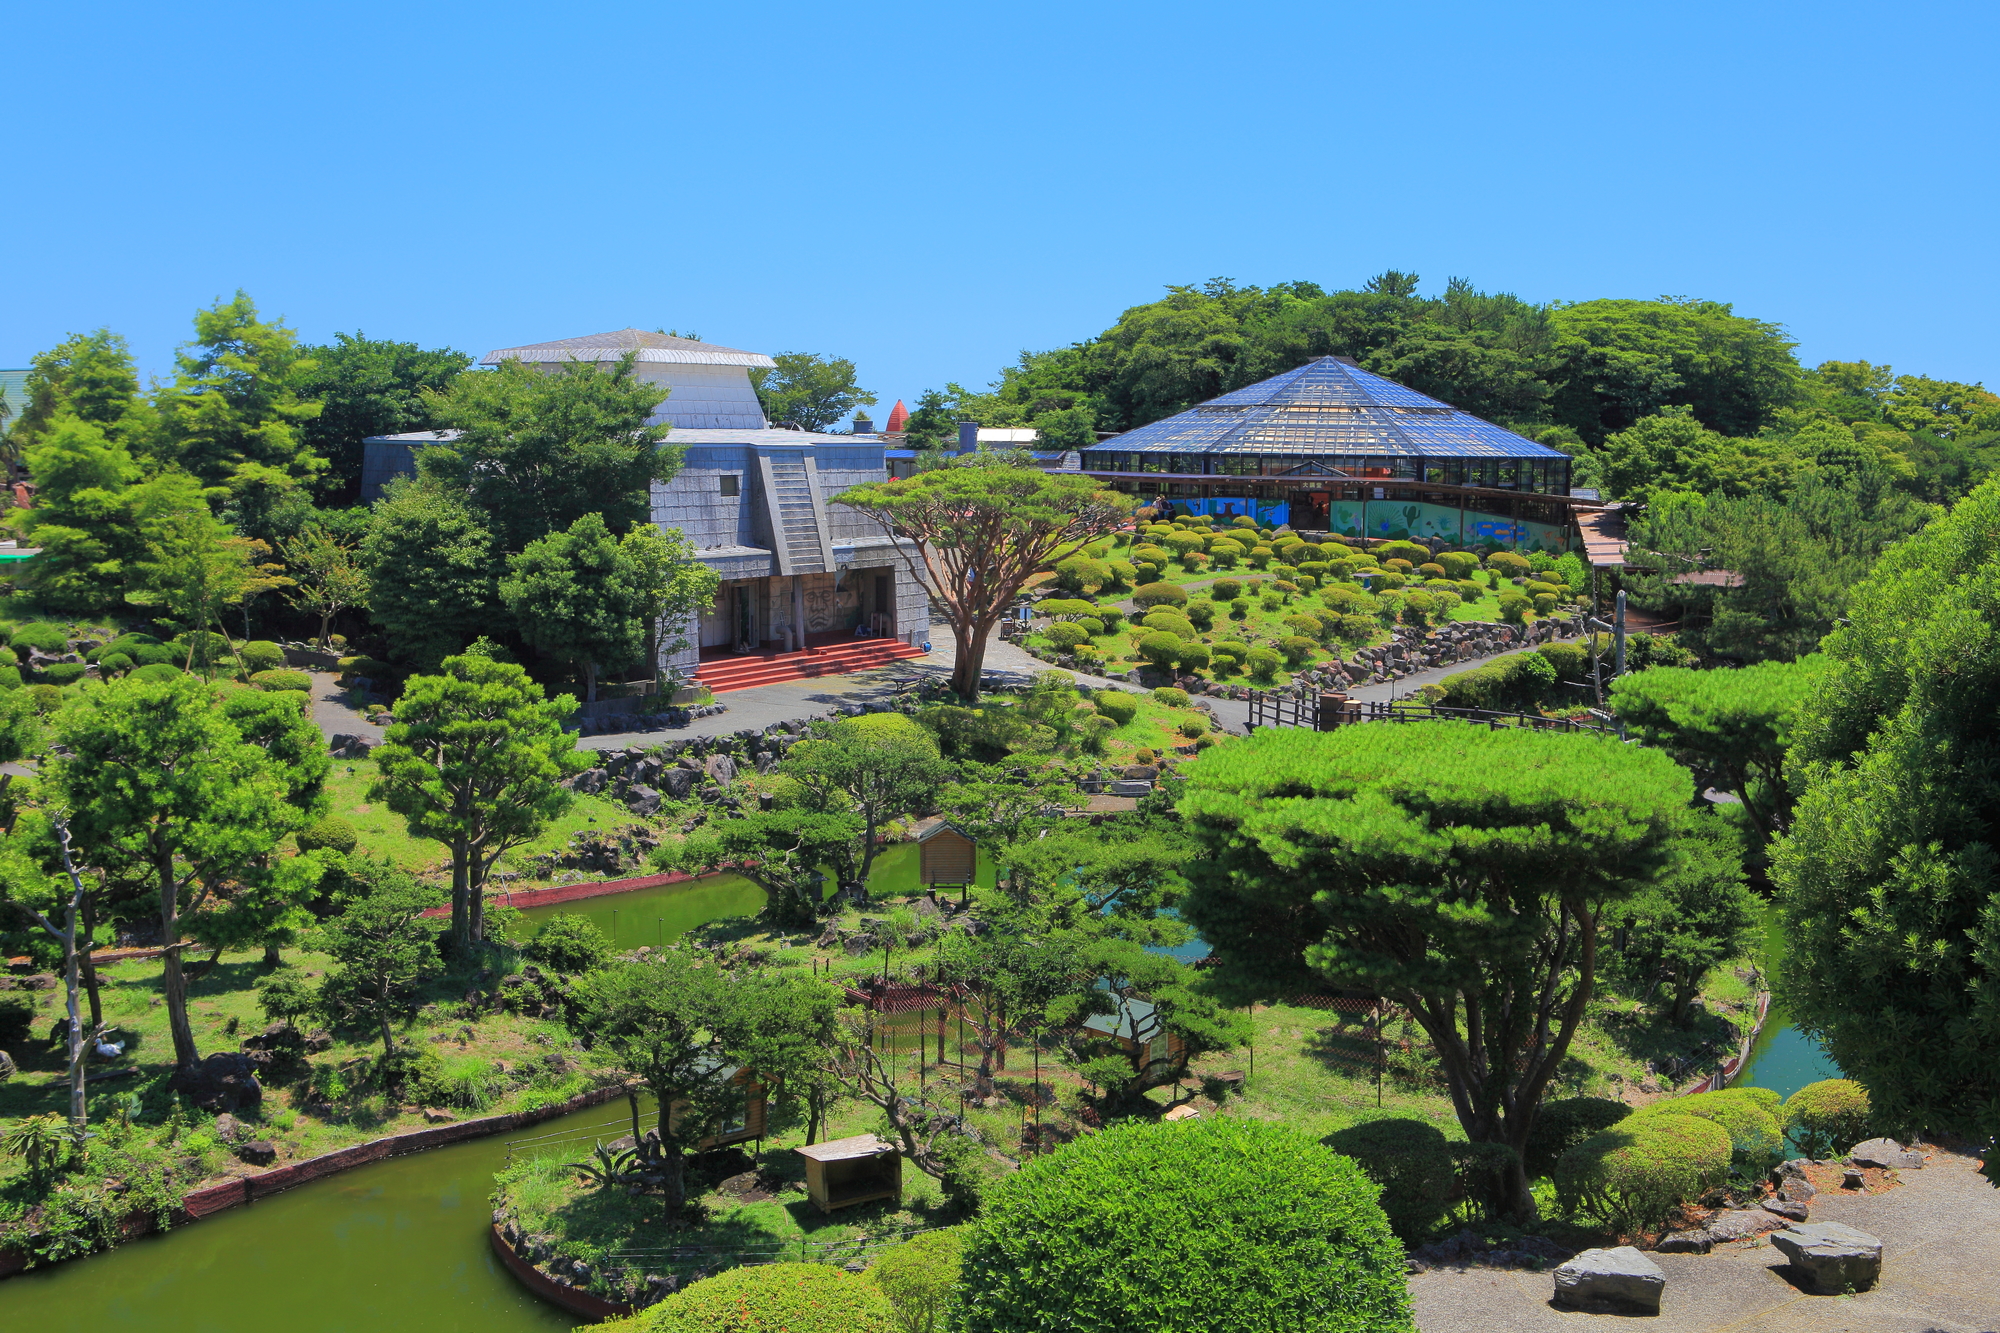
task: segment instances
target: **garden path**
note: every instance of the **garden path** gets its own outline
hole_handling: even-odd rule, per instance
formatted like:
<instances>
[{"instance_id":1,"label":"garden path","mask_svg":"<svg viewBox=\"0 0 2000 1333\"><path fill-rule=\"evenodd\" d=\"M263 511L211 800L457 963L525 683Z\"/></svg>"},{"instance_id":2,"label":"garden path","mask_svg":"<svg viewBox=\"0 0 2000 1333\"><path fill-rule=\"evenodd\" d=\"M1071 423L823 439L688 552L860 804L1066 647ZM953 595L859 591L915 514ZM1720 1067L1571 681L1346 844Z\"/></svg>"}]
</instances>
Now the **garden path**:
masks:
<instances>
[{"instance_id":1,"label":"garden path","mask_svg":"<svg viewBox=\"0 0 2000 1333\"><path fill-rule=\"evenodd\" d=\"M1980 1333L2000 1328L2000 1192L1979 1175L1972 1159L1938 1153L1923 1170L1904 1173L1901 1187L1862 1197L1822 1193L1812 1204L1813 1220L1843 1222L1884 1241L1883 1280L1868 1292L1842 1297L1803 1293L1783 1276L1784 1256L1766 1243L1744 1244L1702 1255L1651 1255L1667 1275L1662 1314L1642 1321L1649 1333ZM1561 1310L1549 1304L1553 1286L1549 1273L1476 1268L1419 1273L1410 1282L1419 1333L1573 1333L1587 1326L1630 1326L1620 1317Z\"/></svg>"}]
</instances>

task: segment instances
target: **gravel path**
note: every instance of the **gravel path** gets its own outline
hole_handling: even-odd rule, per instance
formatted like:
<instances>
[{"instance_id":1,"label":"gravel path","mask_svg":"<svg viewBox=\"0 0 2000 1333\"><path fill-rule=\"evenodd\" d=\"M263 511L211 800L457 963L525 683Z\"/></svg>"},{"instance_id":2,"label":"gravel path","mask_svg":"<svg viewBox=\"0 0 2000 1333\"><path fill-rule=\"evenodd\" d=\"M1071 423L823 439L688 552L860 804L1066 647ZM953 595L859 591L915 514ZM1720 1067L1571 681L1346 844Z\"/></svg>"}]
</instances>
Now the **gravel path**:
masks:
<instances>
[{"instance_id":1,"label":"gravel path","mask_svg":"<svg viewBox=\"0 0 2000 1333\"><path fill-rule=\"evenodd\" d=\"M1660 1316L1639 1319L1565 1311L1550 1304L1553 1286L1550 1274L1476 1268L1420 1273L1410 1281L1420 1333L1573 1333L1584 1328L1645 1328L1650 1333L1987 1333L2000 1328L2000 1192L1978 1175L1976 1161L1939 1153L1923 1170L1903 1172L1904 1185L1875 1195L1845 1196L1823 1193L1812 1203L1812 1220L1844 1222L1884 1241L1883 1280L1871 1291L1841 1298L1805 1292L1791 1284L1783 1255L1766 1243L1740 1243L1706 1255L1652 1254L1668 1279Z\"/></svg>"}]
</instances>

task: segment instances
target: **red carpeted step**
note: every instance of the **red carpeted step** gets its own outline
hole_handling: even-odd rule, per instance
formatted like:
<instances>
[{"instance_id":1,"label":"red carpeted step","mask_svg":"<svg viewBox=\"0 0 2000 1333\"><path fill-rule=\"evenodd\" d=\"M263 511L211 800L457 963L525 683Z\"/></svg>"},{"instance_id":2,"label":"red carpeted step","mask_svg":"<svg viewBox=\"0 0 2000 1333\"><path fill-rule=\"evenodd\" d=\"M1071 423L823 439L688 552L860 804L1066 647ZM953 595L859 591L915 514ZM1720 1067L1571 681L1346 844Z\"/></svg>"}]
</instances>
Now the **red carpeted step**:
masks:
<instances>
[{"instance_id":1,"label":"red carpeted step","mask_svg":"<svg viewBox=\"0 0 2000 1333\"><path fill-rule=\"evenodd\" d=\"M720 658L700 664L695 677L715 694L793 680L843 674L884 666L895 661L923 655L922 649L897 640L862 640L851 643L814 648L800 652Z\"/></svg>"}]
</instances>

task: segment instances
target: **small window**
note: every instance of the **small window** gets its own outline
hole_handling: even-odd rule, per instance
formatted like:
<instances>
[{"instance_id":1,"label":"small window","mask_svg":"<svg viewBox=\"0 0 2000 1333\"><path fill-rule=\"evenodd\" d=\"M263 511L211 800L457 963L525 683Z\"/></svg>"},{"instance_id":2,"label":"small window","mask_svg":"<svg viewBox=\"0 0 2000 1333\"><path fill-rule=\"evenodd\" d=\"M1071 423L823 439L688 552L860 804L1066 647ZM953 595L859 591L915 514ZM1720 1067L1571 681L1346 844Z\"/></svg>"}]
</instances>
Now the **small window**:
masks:
<instances>
[{"instance_id":1,"label":"small window","mask_svg":"<svg viewBox=\"0 0 2000 1333\"><path fill-rule=\"evenodd\" d=\"M739 477L734 474L726 474L719 477L719 492L722 497L737 497L739 493Z\"/></svg>"}]
</instances>

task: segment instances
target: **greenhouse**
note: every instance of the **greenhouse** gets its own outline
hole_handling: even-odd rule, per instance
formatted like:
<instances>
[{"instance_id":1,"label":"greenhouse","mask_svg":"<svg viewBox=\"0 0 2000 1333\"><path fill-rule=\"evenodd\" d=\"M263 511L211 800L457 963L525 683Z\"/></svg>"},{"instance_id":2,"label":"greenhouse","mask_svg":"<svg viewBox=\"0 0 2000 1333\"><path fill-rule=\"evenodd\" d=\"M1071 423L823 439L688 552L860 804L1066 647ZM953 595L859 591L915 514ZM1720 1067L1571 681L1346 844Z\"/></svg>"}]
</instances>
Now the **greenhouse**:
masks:
<instances>
[{"instance_id":1,"label":"greenhouse","mask_svg":"<svg viewBox=\"0 0 2000 1333\"><path fill-rule=\"evenodd\" d=\"M1569 456L1358 367L1350 358L1329 356L1108 439L1081 454L1082 468L1122 491L1167 504L1177 514L1249 515L1262 524L1357 537L1430 540L1471 547L1566 550L1574 541Z\"/></svg>"}]
</instances>

